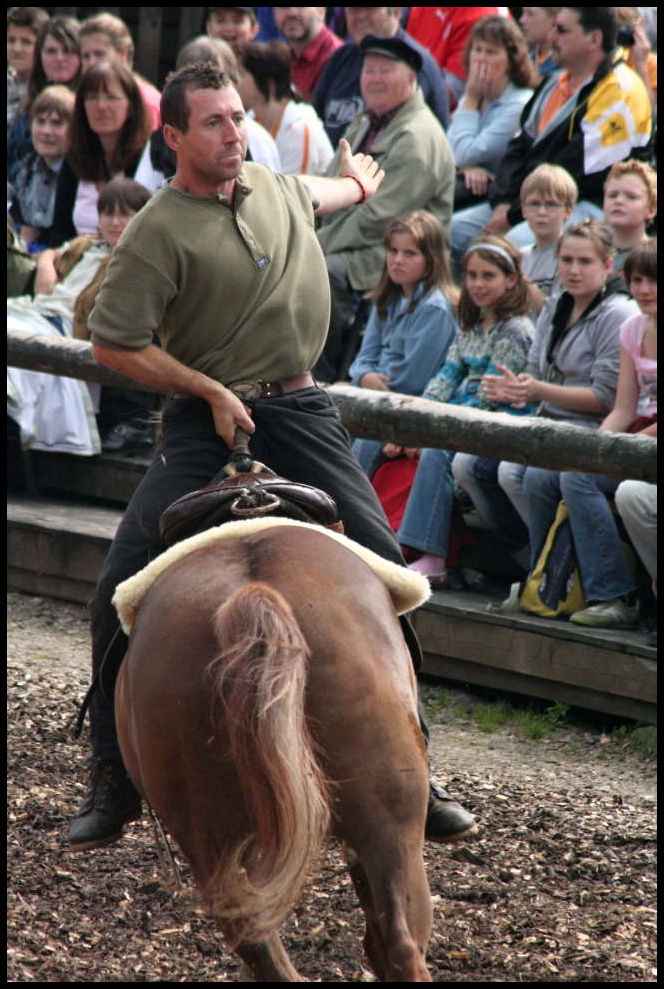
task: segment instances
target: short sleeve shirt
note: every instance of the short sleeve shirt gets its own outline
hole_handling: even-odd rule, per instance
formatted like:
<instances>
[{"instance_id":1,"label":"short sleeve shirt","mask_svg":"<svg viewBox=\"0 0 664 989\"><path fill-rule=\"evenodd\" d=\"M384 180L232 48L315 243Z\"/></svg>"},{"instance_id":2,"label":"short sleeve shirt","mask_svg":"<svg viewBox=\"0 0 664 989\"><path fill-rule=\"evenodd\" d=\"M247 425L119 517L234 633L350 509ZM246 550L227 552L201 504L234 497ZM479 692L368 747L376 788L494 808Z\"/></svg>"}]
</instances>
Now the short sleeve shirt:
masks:
<instances>
[{"instance_id":1,"label":"short sleeve shirt","mask_svg":"<svg viewBox=\"0 0 664 989\"><path fill-rule=\"evenodd\" d=\"M147 348L157 331L163 348L182 363L226 385L244 379L277 380L311 369L322 351L327 333L330 305L329 283L324 258L314 231L314 204L305 185L295 176L277 175L259 164L246 163L238 180L232 205L223 194L197 198L164 185L134 218L118 243L89 320L93 344L129 351Z\"/></svg>"}]
</instances>

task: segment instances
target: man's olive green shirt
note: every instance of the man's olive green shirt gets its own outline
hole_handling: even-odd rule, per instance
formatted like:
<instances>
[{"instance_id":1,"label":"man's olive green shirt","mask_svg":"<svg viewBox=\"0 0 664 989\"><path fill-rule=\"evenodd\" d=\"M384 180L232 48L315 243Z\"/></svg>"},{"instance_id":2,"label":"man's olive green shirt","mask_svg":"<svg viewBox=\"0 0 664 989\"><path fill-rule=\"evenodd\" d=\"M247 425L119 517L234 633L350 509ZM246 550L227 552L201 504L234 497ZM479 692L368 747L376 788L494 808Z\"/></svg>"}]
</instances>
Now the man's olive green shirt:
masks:
<instances>
[{"instance_id":1,"label":"man's olive green shirt","mask_svg":"<svg viewBox=\"0 0 664 989\"><path fill-rule=\"evenodd\" d=\"M312 369L323 348L329 323L329 284L324 258L315 233L314 203L307 188L297 177L276 174L256 163L246 163L237 181L232 205L224 195L197 197L173 189L169 184L161 188L132 220L116 248L89 320L92 343L107 348L138 352L152 343L155 331L164 350L189 367L227 385L240 380L278 380Z\"/></svg>"}]
</instances>

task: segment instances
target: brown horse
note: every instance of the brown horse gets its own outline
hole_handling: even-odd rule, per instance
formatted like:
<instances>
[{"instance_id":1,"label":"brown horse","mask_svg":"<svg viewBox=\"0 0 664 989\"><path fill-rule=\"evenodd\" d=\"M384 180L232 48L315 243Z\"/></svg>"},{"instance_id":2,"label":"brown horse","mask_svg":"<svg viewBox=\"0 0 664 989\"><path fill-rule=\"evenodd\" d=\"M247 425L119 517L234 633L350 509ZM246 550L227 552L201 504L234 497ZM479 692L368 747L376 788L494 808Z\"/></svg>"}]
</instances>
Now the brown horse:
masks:
<instances>
[{"instance_id":1,"label":"brown horse","mask_svg":"<svg viewBox=\"0 0 664 989\"><path fill-rule=\"evenodd\" d=\"M257 982L308 982L297 973L279 937L279 929L315 866L330 831L344 842L352 879L366 916L365 952L380 982L430 982L425 953L431 927L431 899L422 856L428 785L427 759L418 720L412 663L401 632L394 601L383 580L340 537L298 522L259 529L209 544L198 535L193 548L167 565L158 560L160 572L137 603L128 651L116 688L116 717L124 761L137 788L161 818L188 861L206 907Z\"/></svg>"}]
</instances>

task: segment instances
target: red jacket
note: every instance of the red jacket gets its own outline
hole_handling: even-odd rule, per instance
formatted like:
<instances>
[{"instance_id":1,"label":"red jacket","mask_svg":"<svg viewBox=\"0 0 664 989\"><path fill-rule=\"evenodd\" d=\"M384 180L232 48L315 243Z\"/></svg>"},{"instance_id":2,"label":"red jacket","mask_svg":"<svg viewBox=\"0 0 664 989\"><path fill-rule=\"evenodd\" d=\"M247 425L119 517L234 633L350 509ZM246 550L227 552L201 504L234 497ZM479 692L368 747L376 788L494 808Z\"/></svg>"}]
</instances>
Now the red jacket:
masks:
<instances>
[{"instance_id":1,"label":"red jacket","mask_svg":"<svg viewBox=\"0 0 664 989\"><path fill-rule=\"evenodd\" d=\"M463 56L468 38L476 21L488 15L507 14L508 8L502 7L411 7L406 27L407 31L429 50L440 67L461 79L465 79L465 72L463 66Z\"/></svg>"}]
</instances>

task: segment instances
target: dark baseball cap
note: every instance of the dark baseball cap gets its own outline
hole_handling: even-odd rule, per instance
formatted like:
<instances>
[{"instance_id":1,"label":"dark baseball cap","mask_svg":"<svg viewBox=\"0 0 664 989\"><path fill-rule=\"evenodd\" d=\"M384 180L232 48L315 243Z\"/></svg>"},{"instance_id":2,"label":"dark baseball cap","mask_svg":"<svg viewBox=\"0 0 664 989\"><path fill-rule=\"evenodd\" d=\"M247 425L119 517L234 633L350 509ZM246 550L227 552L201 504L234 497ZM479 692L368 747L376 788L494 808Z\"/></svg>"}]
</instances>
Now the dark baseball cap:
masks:
<instances>
[{"instance_id":1,"label":"dark baseball cap","mask_svg":"<svg viewBox=\"0 0 664 989\"><path fill-rule=\"evenodd\" d=\"M423 62L421 54L403 40L396 37L382 37L367 35L362 40L359 45L362 54L375 53L391 59L403 61L416 71L421 69Z\"/></svg>"}]
</instances>

